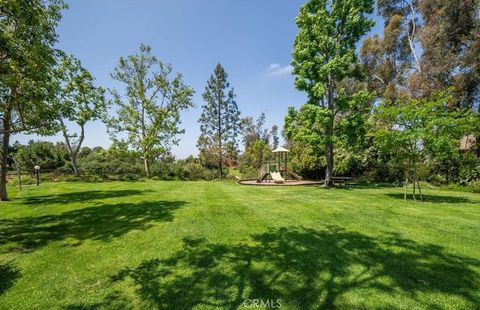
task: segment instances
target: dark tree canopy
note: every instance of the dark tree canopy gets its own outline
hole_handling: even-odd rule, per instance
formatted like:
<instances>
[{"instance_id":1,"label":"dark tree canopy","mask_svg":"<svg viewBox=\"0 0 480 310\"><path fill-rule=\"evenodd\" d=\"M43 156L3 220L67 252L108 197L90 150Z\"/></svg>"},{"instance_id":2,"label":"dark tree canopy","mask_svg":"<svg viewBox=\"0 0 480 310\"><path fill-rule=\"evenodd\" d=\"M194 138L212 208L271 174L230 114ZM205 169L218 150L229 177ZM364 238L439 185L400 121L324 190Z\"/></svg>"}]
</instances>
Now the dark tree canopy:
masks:
<instances>
[{"instance_id":1,"label":"dark tree canopy","mask_svg":"<svg viewBox=\"0 0 480 310\"><path fill-rule=\"evenodd\" d=\"M57 40L57 36L55 28L61 17L61 12L66 6L62 0L2 0L0 8L0 124L0 133L2 138L0 176L0 200L7 200L6 179L6 173L10 135L21 132L31 132L44 133L52 132L57 110L53 107L50 100L56 91L52 82L52 70L55 63L55 51L53 47Z\"/></svg>"}]
</instances>

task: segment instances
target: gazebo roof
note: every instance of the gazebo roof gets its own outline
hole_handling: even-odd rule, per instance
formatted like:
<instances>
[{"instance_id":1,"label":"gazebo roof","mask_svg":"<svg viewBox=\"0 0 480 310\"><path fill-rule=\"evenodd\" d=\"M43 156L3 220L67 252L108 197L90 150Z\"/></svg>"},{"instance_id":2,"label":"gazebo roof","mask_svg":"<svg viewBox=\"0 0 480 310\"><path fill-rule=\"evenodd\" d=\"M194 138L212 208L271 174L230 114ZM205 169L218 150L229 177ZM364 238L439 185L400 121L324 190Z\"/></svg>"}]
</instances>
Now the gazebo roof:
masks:
<instances>
[{"instance_id":1,"label":"gazebo roof","mask_svg":"<svg viewBox=\"0 0 480 310\"><path fill-rule=\"evenodd\" d=\"M282 147L280 147L276 148L276 149L271 152L273 153L288 152L289 152L289 150Z\"/></svg>"}]
</instances>

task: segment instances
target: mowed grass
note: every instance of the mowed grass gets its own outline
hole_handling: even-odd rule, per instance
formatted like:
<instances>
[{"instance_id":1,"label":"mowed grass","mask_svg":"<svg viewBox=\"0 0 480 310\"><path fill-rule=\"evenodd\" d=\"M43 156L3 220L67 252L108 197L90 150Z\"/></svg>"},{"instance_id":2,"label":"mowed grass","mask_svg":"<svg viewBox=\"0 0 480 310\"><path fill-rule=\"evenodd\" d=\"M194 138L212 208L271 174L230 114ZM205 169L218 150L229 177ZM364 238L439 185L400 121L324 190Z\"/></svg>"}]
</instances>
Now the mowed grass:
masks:
<instances>
[{"instance_id":1,"label":"mowed grass","mask_svg":"<svg viewBox=\"0 0 480 310\"><path fill-rule=\"evenodd\" d=\"M402 190L393 188L325 189L317 187L254 187L225 182L148 182L78 183L44 183L40 187L30 186L20 193L10 188L13 201L0 204L0 308L5 309L156 309L241 309L253 304L245 299L262 299L264 308L270 302L280 303L283 309L474 309L480 306L480 194L427 190L427 202L403 201Z\"/></svg>"}]
</instances>

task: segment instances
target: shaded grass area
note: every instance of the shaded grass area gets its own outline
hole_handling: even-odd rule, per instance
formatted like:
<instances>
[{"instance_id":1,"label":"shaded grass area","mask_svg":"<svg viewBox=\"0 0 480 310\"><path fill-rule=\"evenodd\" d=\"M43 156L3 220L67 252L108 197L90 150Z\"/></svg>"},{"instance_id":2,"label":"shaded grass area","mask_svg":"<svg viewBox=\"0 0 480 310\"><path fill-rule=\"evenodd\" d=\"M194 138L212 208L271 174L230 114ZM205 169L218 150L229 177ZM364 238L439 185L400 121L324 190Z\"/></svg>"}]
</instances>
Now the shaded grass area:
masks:
<instances>
[{"instance_id":1,"label":"shaded grass area","mask_svg":"<svg viewBox=\"0 0 480 310\"><path fill-rule=\"evenodd\" d=\"M424 202L445 203L471 203L475 204L479 202L473 200L473 201L466 197L457 196L443 195L423 195L423 198L422 196ZM404 199L405 198L404 194L400 193L388 193L387 196L394 198L400 199ZM411 193L407 194L407 199L413 199L413 197ZM416 199L420 201L420 197L417 192Z\"/></svg>"},{"instance_id":2,"label":"shaded grass area","mask_svg":"<svg viewBox=\"0 0 480 310\"><path fill-rule=\"evenodd\" d=\"M11 219L0 220L1 231L0 236L0 244L14 244L15 247L8 250L29 251L54 241L62 240L70 237L78 241L77 245L86 240L100 240L107 241L111 238L118 237L132 230L146 230L152 226L154 222L173 220L172 212L186 203L182 201L140 201L133 203L122 203L104 204L82 209L69 211L58 214L33 217L24 217L20 219Z\"/></svg>"},{"instance_id":3,"label":"shaded grass area","mask_svg":"<svg viewBox=\"0 0 480 310\"><path fill-rule=\"evenodd\" d=\"M437 309L471 309L480 306L480 196L475 194L439 191L426 191L426 202L403 201L402 189L391 188L365 188L349 190L326 190L318 187L276 188L243 187L232 183L196 182L151 182L140 183L62 184L43 184L40 188L30 187L0 209L0 308L27 309L32 308L99 309L126 308L165 309L242 309L245 299L280 300L284 309L399 309L414 308Z\"/></svg>"}]
</instances>

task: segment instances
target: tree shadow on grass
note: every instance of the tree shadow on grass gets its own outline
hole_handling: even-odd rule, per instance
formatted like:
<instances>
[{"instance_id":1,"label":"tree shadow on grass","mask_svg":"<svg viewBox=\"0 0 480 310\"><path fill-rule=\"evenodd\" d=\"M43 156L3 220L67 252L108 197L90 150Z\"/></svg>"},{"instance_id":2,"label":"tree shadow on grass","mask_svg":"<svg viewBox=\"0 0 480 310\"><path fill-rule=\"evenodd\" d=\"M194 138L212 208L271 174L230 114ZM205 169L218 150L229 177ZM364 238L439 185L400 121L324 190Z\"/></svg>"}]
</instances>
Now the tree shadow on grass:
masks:
<instances>
[{"instance_id":1,"label":"tree shadow on grass","mask_svg":"<svg viewBox=\"0 0 480 310\"><path fill-rule=\"evenodd\" d=\"M157 222L164 222L173 220L173 212L187 203L183 201L150 201L146 202L107 204L69 211L56 215L48 215L37 217L29 217L14 219L6 219L0 220L0 245L11 242L15 247L10 247L10 251L29 251L47 244L53 241L63 240L67 238L72 238L80 243L84 240L98 240L107 241L111 238L118 237L133 230L145 230L151 227Z\"/></svg>"},{"instance_id":2,"label":"tree shadow on grass","mask_svg":"<svg viewBox=\"0 0 480 310\"><path fill-rule=\"evenodd\" d=\"M16 266L12 265L12 263L3 263L5 264L0 263L0 295L2 294L11 287L20 276L20 272Z\"/></svg>"},{"instance_id":3,"label":"tree shadow on grass","mask_svg":"<svg viewBox=\"0 0 480 310\"><path fill-rule=\"evenodd\" d=\"M442 203L453 203L451 204L460 203L476 204L480 203L480 201L476 200L472 200L468 198L464 197L455 196L435 195L425 195L424 193L423 197L423 201L425 202ZM387 193L386 196L393 198L400 199L404 200L404 194L402 193ZM410 201L413 199L411 194L410 192L407 196L407 200ZM417 201L420 201L419 195L417 193Z\"/></svg>"},{"instance_id":4,"label":"tree shadow on grass","mask_svg":"<svg viewBox=\"0 0 480 310\"><path fill-rule=\"evenodd\" d=\"M210 243L204 239L184 239L182 249L168 258L146 260L136 267L123 269L112 277L112 281L132 283L146 308L173 309L191 309L197 307L232 309L241 308L245 299L281 300L283 305L300 309L367 308L386 309L405 308L405 302L423 308L442 308L440 295L446 298L451 298L468 308L480 304L479 294L480 288L478 269L480 261L447 253L440 246L418 243L387 232L383 237L373 237L345 230L336 226L329 226L322 230L293 227L272 229L262 234L252 235L252 243L232 245ZM108 308L110 300L105 300L96 305ZM430 298L424 294L435 294L436 298ZM83 307L96 308L94 304Z\"/></svg>"},{"instance_id":5,"label":"tree shadow on grass","mask_svg":"<svg viewBox=\"0 0 480 310\"><path fill-rule=\"evenodd\" d=\"M38 195L19 199L26 205L36 205L34 206L51 204L68 203L84 202L93 200L97 200L124 197L137 195L141 195L153 191L149 190L110 190L106 191L93 190L85 191L72 192L50 195Z\"/></svg>"}]
</instances>

